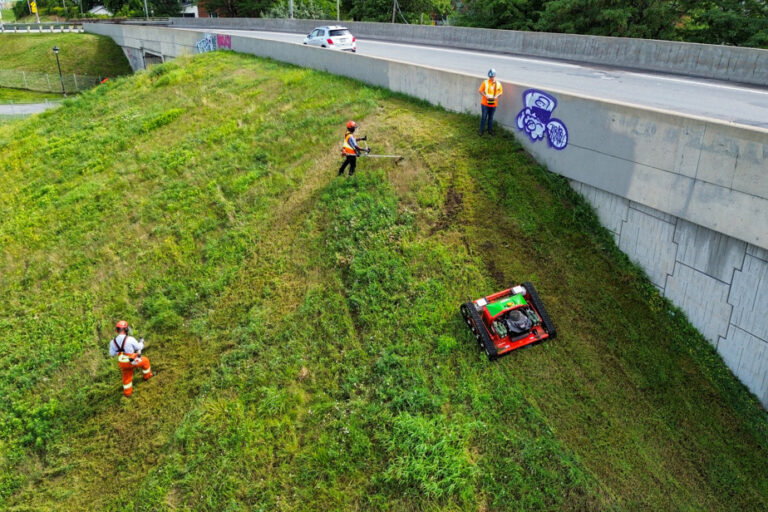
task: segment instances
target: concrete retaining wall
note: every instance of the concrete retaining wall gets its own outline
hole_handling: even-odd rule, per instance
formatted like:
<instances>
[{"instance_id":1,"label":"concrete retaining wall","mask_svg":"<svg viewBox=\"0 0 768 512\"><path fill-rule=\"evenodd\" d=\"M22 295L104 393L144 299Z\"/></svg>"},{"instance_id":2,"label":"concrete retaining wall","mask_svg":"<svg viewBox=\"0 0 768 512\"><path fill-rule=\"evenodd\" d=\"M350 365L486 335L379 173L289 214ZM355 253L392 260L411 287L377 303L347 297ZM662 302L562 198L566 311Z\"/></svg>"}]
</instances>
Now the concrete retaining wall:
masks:
<instances>
[{"instance_id":1,"label":"concrete retaining wall","mask_svg":"<svg viewBox=\"0 0 768 512\"><path fill-rule=\"evenodd\" d=\"M529 32L458 27L356 22L343 22L357 37L499 52L661 72L708 78L766 86L768 82L768 50L744 48L739 47L611 37ZM171 25L180 27L253 29L303 33L309 33L315 26L340 23L335 21L247 18L171 18Z\"/></svg>"},{"instance_id":2,"label":"concrete retaining wall","mask_svg":"<svg viewBox=\"0 0 768 512\"><path fill-rule=\"evenodd\" d=\"M641 265L662 294L685 311L690 321L713 344L728 366L758 398L768 408L768 282L768 251L593 187L574 181L571 185L583 194L595 208L602 222L613 234L617 244L631 259Z\"/></svg>"},{"instance_id":3,"label":"concrete retaining wall","mask_svg":"<svg viewBox=\"0 0 768 512\"><path fill-rule=\"evenodd\" d=\"M525 106L523 96L530 85L504 81L505 93L495 119L517 135L528 151L551 170L564 176L594 204L603 223L613 232L618 246L643 267L658 289L686 311L694 325L715 345L731 369L768 406L768 287L768 130L738 128L714 121L684 117L549 90L545 91L558 101L551 113L567 127L568 145L557 151L546 138L532 138L518 128L517 118ZM232 49L353 78L428 101L452 111L477 113L479 77L376 58L248 37L231 36ZM196 42L204 37L204 32L178 31L160 28L112 25L88 25L87 30L113 37L119 45L155 52L166 57L197 53Z\"/></svg>"}]
</instances>

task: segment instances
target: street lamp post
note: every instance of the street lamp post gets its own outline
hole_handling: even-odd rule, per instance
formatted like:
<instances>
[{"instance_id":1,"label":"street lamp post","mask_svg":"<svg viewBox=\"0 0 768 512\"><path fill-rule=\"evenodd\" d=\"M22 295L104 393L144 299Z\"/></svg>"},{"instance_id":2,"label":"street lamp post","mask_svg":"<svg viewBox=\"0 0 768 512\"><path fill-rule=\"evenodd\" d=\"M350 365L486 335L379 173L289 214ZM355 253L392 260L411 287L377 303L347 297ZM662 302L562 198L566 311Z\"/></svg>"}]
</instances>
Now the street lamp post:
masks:
<instances>
[{"instance_id":1,"label":"street lamp post","mask_svg":"<svg viewBox=\"0 0 768 512\"><path fill-rule=\"evenodd\" d=\"M54 45L53 50L56 56L57 64L59 73L63 96L66 97L66 94L64 86L63 77L60 64L59 57L59 49L56 45L55 47Z\"/></svg>"}]
</instances>

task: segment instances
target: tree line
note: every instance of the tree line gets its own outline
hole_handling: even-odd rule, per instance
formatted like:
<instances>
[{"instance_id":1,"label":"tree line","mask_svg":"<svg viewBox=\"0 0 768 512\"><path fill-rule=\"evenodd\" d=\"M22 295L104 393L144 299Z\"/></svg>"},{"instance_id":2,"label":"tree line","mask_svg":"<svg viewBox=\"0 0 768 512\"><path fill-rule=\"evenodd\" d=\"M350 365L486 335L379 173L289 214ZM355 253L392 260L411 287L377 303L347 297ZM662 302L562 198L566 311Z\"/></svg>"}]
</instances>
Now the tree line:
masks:
<instances>
[{"instance_id":1,"label":"tree line","mask_svg":"<svg viewBox=\"0 0 768 512\"><path fill-rule=\"evenodd\" d=\"M502 29L657 39L768 48L768 0L340 0L338 6L340 20L391 22L393 17L397 23L424 23ZM229 17L287 17L289 13L288 0L201 0L208 10ZM38 5L42 12L66 11L64 15L74 17L98 3L103 3L111 12L121 16L144 16L144 0L38 0ZM294 0L294 17L306 19L337 19L337 5L336 0ZM146 0L154 16L173 16L181 11L181 0ZM28 14L27 2L16 3L17 18Z\"/></svg>"}]
</instances>

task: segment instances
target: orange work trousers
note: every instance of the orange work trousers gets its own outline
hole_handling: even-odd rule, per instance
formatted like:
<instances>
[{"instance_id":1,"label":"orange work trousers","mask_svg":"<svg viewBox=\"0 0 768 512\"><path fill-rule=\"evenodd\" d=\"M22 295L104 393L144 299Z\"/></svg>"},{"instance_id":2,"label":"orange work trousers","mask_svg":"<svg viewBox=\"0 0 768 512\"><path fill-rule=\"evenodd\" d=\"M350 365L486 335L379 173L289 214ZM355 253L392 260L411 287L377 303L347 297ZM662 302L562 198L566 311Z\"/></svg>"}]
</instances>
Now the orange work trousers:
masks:
<instances>
[{"instance_id":1,"label":"orange work trousers","mask_svg":"<svg viewBox=\"0 0 768 512\"><path fill-rule=\"evenodd\" d=\"M129 362L120 362L118 363L122 373L123 391L125 396L129 397L132 395L133 387L132 383L134 370L139 367L142 371L144 380L147 380L152 377L149 359L145 356L141 356L141 357L136 364Z\"/></svg>"}]
</instances>

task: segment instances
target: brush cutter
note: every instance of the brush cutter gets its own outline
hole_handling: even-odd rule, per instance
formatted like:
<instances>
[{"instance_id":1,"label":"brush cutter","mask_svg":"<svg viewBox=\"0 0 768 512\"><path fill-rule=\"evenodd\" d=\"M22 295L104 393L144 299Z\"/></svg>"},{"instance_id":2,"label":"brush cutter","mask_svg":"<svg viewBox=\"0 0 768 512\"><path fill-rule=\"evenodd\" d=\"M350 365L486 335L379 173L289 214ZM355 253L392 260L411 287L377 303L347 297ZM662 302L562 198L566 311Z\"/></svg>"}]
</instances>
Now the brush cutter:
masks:
<instances>
[{"instance_id":1,"label":"brush cutter","mask_svg":"<svg viewBox=\"0 0 768 512\"><path fill-rule=\"evenodd\" d=\"M374 154L370 154L370 149L367 142L367 136L365 136L357 140L364 142L365 146L360 156L372 158L387 158L394 159L396 164L405 158L400 155L388 155Z\"/></svg>"}]
</instances>

